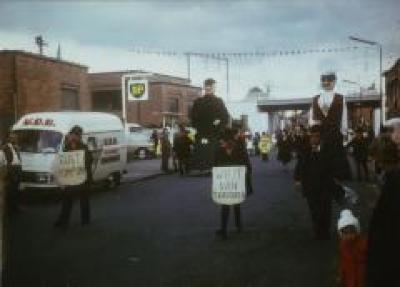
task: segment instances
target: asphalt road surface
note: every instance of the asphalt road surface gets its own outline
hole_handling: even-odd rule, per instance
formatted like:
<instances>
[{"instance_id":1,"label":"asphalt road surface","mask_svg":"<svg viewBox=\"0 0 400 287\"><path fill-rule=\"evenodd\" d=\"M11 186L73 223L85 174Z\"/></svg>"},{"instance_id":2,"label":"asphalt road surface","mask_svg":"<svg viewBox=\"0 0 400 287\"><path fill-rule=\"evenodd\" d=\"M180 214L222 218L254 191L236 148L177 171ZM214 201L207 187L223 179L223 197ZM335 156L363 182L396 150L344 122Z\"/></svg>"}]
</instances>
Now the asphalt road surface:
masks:
<instances>
[{"instance_id":1,"label":"asphalt road surface","mask_svg":"<svg viewBox=\"0 0 400 287\"><path fill-rule=\"evenodd\" d=\"M54 229L52 225L57 216L60 206L54 202L32 205L13 219L10 231L10 274L8 286L67 286L72 287L99 286L169 286L228 287L285 286L292 287L303 286L312 287L333 286L335 278L337 243L335 237L330 241L320 242L313 240L306 202L293 187L292 170L286 171L275 161L263 162L253 158L254 179L254 193L242 206L244 232L237 235L231 213L229 238L226 242L216 238L215 233L219 226L220 208L212 202L210 193L211 181L210 177L181 177L175 174L162 176L148 181L134 184L123 184L118 190L98 192L93 195L91 202L93 220L90 226L81 227L79 220L79 203L75 202L70 228L66 230Z\"/></svg>"}]
</instances>

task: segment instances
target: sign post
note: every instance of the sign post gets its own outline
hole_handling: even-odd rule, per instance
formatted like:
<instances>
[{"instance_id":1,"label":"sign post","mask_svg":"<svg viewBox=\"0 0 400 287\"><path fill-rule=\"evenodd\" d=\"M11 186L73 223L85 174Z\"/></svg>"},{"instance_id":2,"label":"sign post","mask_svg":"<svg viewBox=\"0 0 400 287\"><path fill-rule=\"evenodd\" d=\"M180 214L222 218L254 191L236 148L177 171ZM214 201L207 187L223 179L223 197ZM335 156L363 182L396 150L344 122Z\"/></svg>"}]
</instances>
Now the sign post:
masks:
<instances>
[{"instance_id":1,"label":"sign post","mask_svg":"<svg viewBox=\"0 0 400 287\"><path fill-rule=\"evenodd\" d=\"M147 73L138 73L134 74L127 74L122 76L122 81L121 83L122 87L121 92L122 90L122 119L124 124L128 123L127 122L127 112L126 101L145 101L149 99L149 82L146 78L153 74Z\"/></svg>"}]
</instances>

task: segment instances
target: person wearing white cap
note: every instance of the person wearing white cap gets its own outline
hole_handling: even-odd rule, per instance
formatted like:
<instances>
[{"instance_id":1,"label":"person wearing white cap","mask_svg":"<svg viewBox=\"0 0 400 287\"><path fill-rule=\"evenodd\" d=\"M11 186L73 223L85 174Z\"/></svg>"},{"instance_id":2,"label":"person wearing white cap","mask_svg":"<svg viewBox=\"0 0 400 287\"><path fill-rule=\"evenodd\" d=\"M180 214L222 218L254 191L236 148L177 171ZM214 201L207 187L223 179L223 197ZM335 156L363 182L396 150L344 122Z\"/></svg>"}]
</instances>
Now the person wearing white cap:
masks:
<instances>
[{"instance_id":1,"label":"person wearing white cap","mask_svg":"<svg viewBox=\"0 0 400 287\"><path fill-rule=\"evenodd\" d=\"M388 129L387 135L381 139L381 144L378 148L379 159L381 160L384 173L384 178L380 196L373 212L369 226L367 263L366 274L366 287L387 286L400 286L400 266L399 262L400 254L400 157L400 118L387 121Z\"/></svg>"},{"instance_id":2,"label":"person wearing white cap","mask_svg":"<svg viewBox=\"0 0 400 287\"><path fill-rule=\"evenodd\" d=\"M359 220L356 218L350 210L346 209L341 212L338 222L339 241L339 265L338 280L339 286L348 287L364 287L365 268L367 248L367 241L361 236Z\"/></svg>"}]
</instances>

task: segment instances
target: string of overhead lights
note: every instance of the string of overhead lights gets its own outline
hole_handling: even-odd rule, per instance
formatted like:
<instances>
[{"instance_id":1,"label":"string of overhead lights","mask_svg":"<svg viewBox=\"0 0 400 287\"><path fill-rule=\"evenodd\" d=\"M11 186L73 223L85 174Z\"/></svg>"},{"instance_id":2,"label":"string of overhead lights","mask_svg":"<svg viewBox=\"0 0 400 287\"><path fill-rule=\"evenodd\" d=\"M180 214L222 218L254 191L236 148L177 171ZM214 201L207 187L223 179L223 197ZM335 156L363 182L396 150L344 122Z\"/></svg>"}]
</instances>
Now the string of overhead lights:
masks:
<instances>
[{"instance_id":1,"label":"string of overhead lights","mask_svg":"<svg viewBox=\"0 0 400 287\"><path fill-rule=\"evenodd\" d=\"M181 52L173 50L160 50L138 47L133 48L133 53L142 54L162 56L193 56L197 57L215 59L238 58L251 58L289 56L303 55L307 54L334 53L339 53L355 51L362 48L358 46L346 46L344 47L325 48L303 49L280 50L272 51L265 51L243 52L199 52L193 51Z\"/></svg>"}]
</instances>

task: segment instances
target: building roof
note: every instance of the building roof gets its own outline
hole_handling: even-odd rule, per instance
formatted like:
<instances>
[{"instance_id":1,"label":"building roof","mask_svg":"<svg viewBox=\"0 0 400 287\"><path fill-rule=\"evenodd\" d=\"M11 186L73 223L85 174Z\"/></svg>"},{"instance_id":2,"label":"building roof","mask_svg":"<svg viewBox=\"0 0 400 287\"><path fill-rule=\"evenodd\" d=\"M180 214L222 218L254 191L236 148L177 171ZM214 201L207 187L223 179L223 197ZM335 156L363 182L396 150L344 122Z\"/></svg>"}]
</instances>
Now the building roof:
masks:
<instances>
[{"instance_id":1,"label":"building roof","mask_svg":"<svg viewBox=\"0 0 400 287\"><path fill-rule=\"evenodd\" d=\"M190 85L192 80L185 78L157 73L141 70L121 70L119 71L114 71L100 72L90 73L90 75L121 75L121 76L125 74L142 74L148 77L153 82L178 82L179 84L183 84Z\"/></svg>"},{"instance_id":2,"label":"building roof","mask_svg":"<svg viewBox=\"0 0 400 287\"><path fill-rule=\"evenodd\" d=\"M43 60L73 66L83 69L88 69L88 67L84 65L68 61L62 60L44 55L42 55L26 51L20 50L8 50L4 49L6 50L0 50L0 55L3 54L10 54L21 55L29 57L38 59L39 60Z\"/></svg>"},{"instance_id":3,"label":"building roof","mask_svg":"<svg viewBox=\"0 0 400 287\"><path fill-rule=\"evenodd\" d=\"M312 103L313 97L309 97L307 98L299 98L277 99L259 99L257 103L258 109L259 111L270 112L288 110L305 110L309 109ZM345 96L346 103L351 104L358 104L356 103L364 104L368 104L374 106L380 105L380 96L378 92L369 90L365 90L360 97L360 93L349 94Z\"/></svg>"},{"instance_id":4,"label":"building roof","mask_svg":"<svg viewBox=\"0 0 400 287\"><path fill-rule=\"evenodd\" d=\"M121 79L123 75L134 74L139 74L138 77L145 78L149 80L149 82L154 84L158 83L162 83L201 89L200 87L195 86L191 85L191 81L190 79L173 76L151 72L140 70L120 70L122 71L99 72L93 73L89 73L90 85L95 90L98 88L102 89L104 88L109 89L113 89L116 85L121 86Z\"/></svg>"},{"instance_id":5,"label":"building roof","mask_svg":"<svg viewBox=\"0 0 400 287\"><path fill-rule=\"evenodd\" d=\"M390 73L397 69L398 70L400 70L400 58L396 60L396 61L390 69L385 71L383 74L385 76Z\"/></svg>"}]
</instances>

